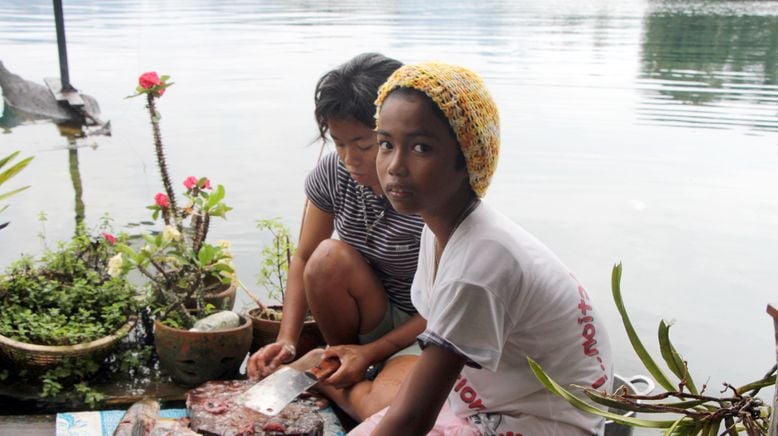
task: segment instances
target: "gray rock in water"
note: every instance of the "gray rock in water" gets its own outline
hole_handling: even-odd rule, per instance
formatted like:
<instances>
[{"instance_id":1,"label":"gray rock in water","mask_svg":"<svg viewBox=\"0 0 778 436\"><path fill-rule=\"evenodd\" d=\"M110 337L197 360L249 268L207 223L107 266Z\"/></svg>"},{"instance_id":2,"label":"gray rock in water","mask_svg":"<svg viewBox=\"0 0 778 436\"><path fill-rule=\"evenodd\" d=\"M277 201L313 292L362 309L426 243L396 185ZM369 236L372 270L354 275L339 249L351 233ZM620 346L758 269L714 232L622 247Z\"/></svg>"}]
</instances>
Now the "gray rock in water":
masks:
<instances>
[{"instance_id":1,"label":"gray rock in water","mask_svg":"<svg viewBox=\"0 0 778 436\"><path fill-rule=\"evenodd\" d=\"M44 120L50 120L56 123L69 122L85 123L83 114L71 108L65 103L58 102L46 86L26 80L6 69L0 60L0 86L2 90L5 106L2 118L0 118L0 124L10 127L28 122ZM99 105L93 97L81 93L84 104L84 111L96 117L100 114Z\"/></svg>"}]
</instances>

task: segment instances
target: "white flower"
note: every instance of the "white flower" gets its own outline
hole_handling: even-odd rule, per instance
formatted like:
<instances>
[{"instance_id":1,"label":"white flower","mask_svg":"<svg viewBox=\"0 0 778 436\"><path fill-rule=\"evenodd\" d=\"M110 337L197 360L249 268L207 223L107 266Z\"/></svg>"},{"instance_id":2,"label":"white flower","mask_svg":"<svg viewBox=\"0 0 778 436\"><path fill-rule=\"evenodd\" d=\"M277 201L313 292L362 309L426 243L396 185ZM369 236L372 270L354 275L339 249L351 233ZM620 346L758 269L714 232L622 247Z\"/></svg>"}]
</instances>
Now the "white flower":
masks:
<instances>
[{"instance_id":1,"label":"white flower","mask_svg":"<svg viewBox=\"0 0 778 436\"><path fill-rule=\"evenodd\" d=\"M174 227L170 225L166 225L163 231L163 240L167 243L174 241L179 241L181 238L181 233Z\"/></svg>"},{"instance_id":2,"label":"white flower","mask_svg":"<svg viewBox=\"0 0 778 436\"><path fill-rule=\"evenodd\" d=\"M118 253L109 260L108 265L108 273L111 277L115 277L119 276L121 272L121 268L123 264L122 254Z\"/></svg>"},{"instance_id":3,"label":"white flower","mask_svg":"<svg viewBox=\"0 0 778 436\"><path fill-rule=\"evenodd\" d=\"M229 241L223 240L219 240L218 242L217 240L217 244L222 250L226 251L229 251L231 247L231 243Z\"/></svg>"}]
</instances>

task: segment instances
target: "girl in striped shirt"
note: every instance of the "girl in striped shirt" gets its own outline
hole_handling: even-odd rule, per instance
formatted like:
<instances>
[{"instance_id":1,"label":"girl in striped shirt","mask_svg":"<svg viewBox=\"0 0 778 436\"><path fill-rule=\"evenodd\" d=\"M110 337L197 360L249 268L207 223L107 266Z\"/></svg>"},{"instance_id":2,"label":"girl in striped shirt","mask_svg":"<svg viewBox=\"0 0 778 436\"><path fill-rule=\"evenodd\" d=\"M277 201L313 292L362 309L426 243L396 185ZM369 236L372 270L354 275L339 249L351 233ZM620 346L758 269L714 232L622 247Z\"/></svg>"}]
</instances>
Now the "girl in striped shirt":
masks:
<instances>
[{"instance_id":1,"label":"girl in striped shirt","mask_svg":"<svg viewBox=\"0 0 778 436\"><path fill-rule=\"evenodd\" d=\"M328 386L327 394L356 419L360 420L388 405L400 385L393 378L373 395L363 395L382 383L381 375L372 383L363 381L369 367L378 367L392 356L392 365L408 369L420 351L414 340L424 329L425 322L416 312L410 300L410 288L416 269L423 222L418 215L400 215L385 198L377 177L375 161L378 148L375 131L374 102L379 87L402 63L375 53L364 53L320 77L315 90L315 115L321 139L326 142L328 137L334 142L336 151L324 157L304 182L308 200L297 250L291 260L285 294L283 317L277 341L262 348L250 358L248 368L250 378L263 377L295 358L295 348L307 311L312 313L329 347L324 357L337 357L341 367L322 383ZM353 391L360 392L359 398L368 398L352 405L348 400ZM384 374L394 374L388 363ZM339 239L332 237L335 230Z\"/></svg>"}]
</instances>

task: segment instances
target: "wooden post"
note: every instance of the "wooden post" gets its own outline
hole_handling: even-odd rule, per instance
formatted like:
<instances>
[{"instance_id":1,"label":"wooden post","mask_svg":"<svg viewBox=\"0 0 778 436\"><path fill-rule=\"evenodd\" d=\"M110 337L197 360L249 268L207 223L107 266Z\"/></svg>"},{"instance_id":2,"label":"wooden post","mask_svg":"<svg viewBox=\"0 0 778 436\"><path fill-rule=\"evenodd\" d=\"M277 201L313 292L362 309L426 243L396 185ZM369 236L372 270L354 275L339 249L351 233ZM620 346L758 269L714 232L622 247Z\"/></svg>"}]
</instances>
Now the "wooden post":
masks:
<instances>
[{"instance_id":1,"label":"wooden post","mask_svg":"<svg viewBox=\"0 0 778 436\"><path fill-rule=\"evenodd\" d=\"M777 379L773 401L772 412L769 428L769 436L778 436L778 412L778 381ZM767 313L773 318L774 324L774 330L776 346L776 361L778 364L778 305L768 304L767 309Z\"/></svg>"}]
</instances>

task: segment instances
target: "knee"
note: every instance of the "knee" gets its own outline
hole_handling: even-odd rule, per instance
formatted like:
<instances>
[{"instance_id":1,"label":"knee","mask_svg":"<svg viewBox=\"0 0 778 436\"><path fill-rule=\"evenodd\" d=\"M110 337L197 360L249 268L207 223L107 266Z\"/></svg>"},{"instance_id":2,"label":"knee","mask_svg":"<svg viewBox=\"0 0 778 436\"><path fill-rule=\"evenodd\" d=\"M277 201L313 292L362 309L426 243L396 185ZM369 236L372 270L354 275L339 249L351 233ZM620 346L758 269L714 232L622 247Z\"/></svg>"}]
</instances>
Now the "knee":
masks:
<instances>
[{"instance_id":1,"label":"knee","mask_svg":"<svg viewBox=\"0 0 778 436\"><path fill-rule=\"evenodd\" d=\"M361 257L354 248L342 241L332 239L328 239L321 242L313 252L307 262L304 271L303 276L306 292L314 291L320 287L329 287L335 280L342 281L346 275L351 264L355 261L355 257Z\"/></svg>"}]
</instances>

